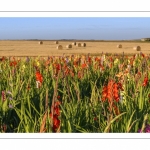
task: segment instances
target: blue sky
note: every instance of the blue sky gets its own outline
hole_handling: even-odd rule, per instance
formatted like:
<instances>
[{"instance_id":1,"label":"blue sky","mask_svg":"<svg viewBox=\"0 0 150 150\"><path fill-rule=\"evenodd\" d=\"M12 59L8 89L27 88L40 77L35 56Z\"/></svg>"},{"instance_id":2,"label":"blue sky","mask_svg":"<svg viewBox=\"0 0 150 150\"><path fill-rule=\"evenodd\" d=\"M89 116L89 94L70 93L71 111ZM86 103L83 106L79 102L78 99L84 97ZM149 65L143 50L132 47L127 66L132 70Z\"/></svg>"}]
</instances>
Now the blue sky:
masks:
<instances>
[{"instance_id":1,"label":"blue sky","mask_svg":"<svg viewBox=\"0 0 150 150\"><path fill-rule=\"evenodd\" d=\"M93 18L85 17L86 18L81 17L75 18L77 17L59 17L61 18L56 17L46 18L48 17L42 18L37 17L31 18L30 17L26 18L23 17L19 18L20 17L12 18L4 17L0 18L0 40L5 39L46 39L50 40L55 39L84 39L88 40L92 39L99 40L123 40L138 39L146 37L150 37L150 18L142 17L143 18L138 17L132 18L134 17L125 17L127 18L121 17L109 17L111 18L105 17L91 17Z\"/></svg>"}]
</instances>

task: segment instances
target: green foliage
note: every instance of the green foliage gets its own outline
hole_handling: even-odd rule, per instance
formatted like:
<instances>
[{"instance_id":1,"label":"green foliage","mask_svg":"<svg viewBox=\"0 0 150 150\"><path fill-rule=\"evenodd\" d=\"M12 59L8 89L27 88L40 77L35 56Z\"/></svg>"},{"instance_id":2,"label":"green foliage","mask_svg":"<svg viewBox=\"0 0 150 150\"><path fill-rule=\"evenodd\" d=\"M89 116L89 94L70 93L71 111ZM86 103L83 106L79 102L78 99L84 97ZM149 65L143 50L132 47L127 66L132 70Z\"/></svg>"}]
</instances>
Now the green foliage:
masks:
<instances>
[{"instance_id":1,"label":"green foliage","mask_svg":"<svg viewBox=\"0 0 150 150\"><path fill-rule=\"evenodd\" d=\"M48 59L36 58L29 58L29 62L24 59L19 60L15 59L12 60L6 59L0 62L0 90L1 94L0 101L0 132L29 133L35 133L40 132L43 122L44 114L47 113L46 122L43 126L47 129L43 132L53 132L52 127L52 120L49 115L52 111L52 107L53 101L61 101L60 110L60 114L59 118L60 122L60 133L101 133L105 132L128 133L134 133L141 129L144 133L145 126L150 122L149 118L150 108L150 86L149 82L144 86L142 86L144 79L146 73L150 79L150 75L147 70L150 65L150 61L149 57L142 57L142 55L137 55L137 57L115 56L100 54L95 57L87 55L84 63L87 65L85 69L82 65L80 55L77 59L79 64L76 67L74 63L75 58L69 57L69 63L66 63L65 58L54 58L52 57ZM111 78L118 83L122 79L115 76L122 71L124 76L122 96L119 101L114 103L119 110L120 114L116 114L115 110L109 111L110 104L108 100L104 101L102 100L103 96L103 88ZM41 86L37 87L36 78L36 71L39 70L43 77L43 81ZM137 81L136 76L137 72L141 72L141 77L139 77ZM16 61L16 65L12 66L9 64L13 61ZM129 64L131 67L127 74L125 71L128 67ZM59 64L61 68L55 68L54 64ZM146 67L141 63L146 60ZM133 58L133 64L131 64L131 58ZM119 65L124 65L121 69ZM5 95L1 95L3 91ZM67 75L67 68L69 72ZM48 65L45 64L49 61ZM97 60L96 57L100 57ZM92 61L89 61L90 57Z\"/></svg>"}]
</instances>

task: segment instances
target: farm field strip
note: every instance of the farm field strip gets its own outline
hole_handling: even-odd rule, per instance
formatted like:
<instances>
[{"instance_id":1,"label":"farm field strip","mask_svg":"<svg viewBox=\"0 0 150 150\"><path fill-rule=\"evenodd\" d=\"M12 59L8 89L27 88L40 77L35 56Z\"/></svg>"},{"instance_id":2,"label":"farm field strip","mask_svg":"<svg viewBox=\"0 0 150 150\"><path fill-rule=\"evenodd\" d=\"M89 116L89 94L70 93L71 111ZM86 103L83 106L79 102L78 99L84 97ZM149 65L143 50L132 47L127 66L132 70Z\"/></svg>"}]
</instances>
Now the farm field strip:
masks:
<instances>
[{"instance_id":1,"label":"farm field strip","mask_svg":"<svg viewBox=\"0 0 150 150\"><path fill-rule=\"evenodd\" d=\"M49 56L47 55L53 56L62 56L64 53L68 55L75 54L89 54L87 53L95 54L95 53L99 54L103 52L106 53L117 53L119 54L123 52L126 54L126 53L130 53L134 54L138 52L135 50L133 50L133 47L138 45L141 47L141 51L145 54L148 54L150 51L150 43L148 42L124 42L120 41L116 42L99 42L79 41L76 43L86 43L86 47L78 47L74 45L71 49L66 48L66 45L70 44L75 41L59 41L59 45L60 44L64 47L63 48L62 50L58 50L56 47L58 46L58 44L55 44L54 41L43 41L43 44L41 45L38 44L38 41L0 41L0 56L45 56ZM122 48L117 48L118 43L122 45Z\"/></svg>"}]
</instances>

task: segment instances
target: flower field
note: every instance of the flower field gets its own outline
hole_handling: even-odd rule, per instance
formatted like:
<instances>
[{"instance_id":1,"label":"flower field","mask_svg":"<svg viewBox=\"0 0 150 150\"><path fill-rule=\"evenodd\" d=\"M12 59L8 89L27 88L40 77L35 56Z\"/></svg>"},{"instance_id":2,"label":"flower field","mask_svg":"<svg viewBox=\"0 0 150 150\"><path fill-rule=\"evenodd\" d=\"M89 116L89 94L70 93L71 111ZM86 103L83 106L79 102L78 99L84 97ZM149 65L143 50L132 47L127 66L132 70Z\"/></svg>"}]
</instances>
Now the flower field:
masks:
<instances>
[{"instance_id":1,"label":"flower field","mask_svg":"<svg viewBox=\"0 0 150 150\"><path fill-rule=\"evenodd\" d=\"M0 132L7 133L86 133L146 133L150 132L150 86L149 82L150 74L150 55L141 53L135 54L130 56L123 54L118 55L102 53L96 56L91 56L90 54L82 55L75 55L55 57L54 56L44 57L26 57L22 58L12 57L2 57L0 60L0 90L1 94L0 101Z\"/></svg>"}]
</instances>

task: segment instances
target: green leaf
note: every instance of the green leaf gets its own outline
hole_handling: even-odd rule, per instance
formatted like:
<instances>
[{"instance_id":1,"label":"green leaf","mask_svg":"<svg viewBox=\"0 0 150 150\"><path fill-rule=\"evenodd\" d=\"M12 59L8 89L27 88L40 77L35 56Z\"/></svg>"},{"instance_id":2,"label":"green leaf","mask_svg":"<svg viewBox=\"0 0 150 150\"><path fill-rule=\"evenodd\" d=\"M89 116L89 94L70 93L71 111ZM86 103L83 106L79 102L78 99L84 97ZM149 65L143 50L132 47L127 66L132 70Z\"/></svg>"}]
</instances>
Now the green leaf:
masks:
<instances>
[{"instance_id":1,"label":"green leaf","mask_svg":"<svg viewBox=\"0 0 150 150\"><path fill-rule=\"evenodd\" d=\"M120 114L110 121L108 125L106 127L104 131L104 133L107 133L109 128L110 128L111 124L115 121L120 117L127 113L128 112L124 112Z\"/></svg>"}]
</instances>

